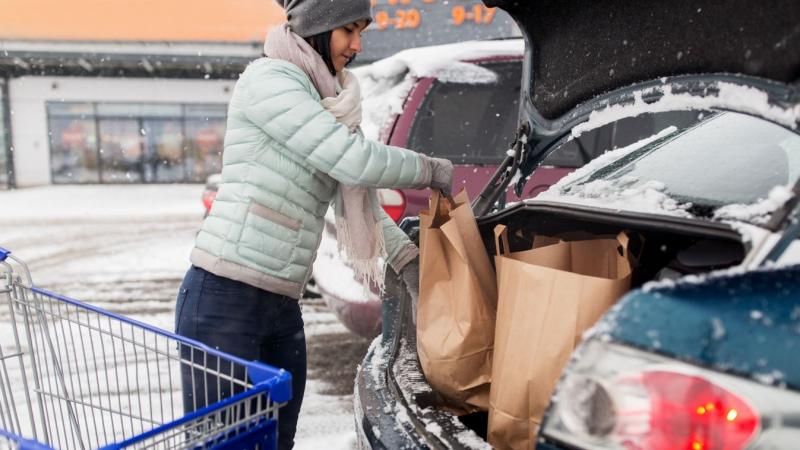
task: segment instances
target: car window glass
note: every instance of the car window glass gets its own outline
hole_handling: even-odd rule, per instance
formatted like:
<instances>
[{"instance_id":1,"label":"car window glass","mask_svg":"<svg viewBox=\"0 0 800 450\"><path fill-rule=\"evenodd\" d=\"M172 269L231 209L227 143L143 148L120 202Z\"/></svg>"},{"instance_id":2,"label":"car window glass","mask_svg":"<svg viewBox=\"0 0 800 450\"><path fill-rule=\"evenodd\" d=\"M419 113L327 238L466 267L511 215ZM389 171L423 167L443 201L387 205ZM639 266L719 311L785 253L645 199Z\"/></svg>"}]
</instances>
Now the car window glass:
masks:
<instances>
[{"instance_id":1,"label":"car window glass","mask_svg":"<svg viewBox=\"0 0 800 450\"><path fill-rule=\"evenodd\" d=\"M766 198L774 187L794 184L800 174L800 136L786 128L759 118L739 113L727 112L699 115L700 121L673 134L667 139L650 143L573 184L583 184L600 179L623 183L630 188L652 181L663 184L665 193L683 203L691 203L696 210L711 210L728 204L750 204Z\"/></svg>"},{"instance_id":2,"label":"car window glass","mask_svg":"<svg viewBox=\"0 0 800 450\"><path fill-rule=\"evenodd\" d=\"M411 127L408 143L409 148L432 156L447 158L458 164L498 164L503 160L514 136L518 114L521 73L521 61L487 62L481 65L497 74L497 83L474 84L434 81L430 91L422 103Z\"/></svg>"},{"instance_id":3,"label":"car window glass","mask_svg":"<svg viewBox=\"0 0 800 450\"><path fill-rule=\"evenodd\" d=\"M682 129L698 121L699 113L695 111L673 111L655 114L649 113L634 117L622 119L601 127L586 131L576 138L569 138L561 144L549 155L545 158L541 165L546 166L577 168L582 166L606 151L624 147L656 134L671 126Z\"/></svg>"}]
</instances>

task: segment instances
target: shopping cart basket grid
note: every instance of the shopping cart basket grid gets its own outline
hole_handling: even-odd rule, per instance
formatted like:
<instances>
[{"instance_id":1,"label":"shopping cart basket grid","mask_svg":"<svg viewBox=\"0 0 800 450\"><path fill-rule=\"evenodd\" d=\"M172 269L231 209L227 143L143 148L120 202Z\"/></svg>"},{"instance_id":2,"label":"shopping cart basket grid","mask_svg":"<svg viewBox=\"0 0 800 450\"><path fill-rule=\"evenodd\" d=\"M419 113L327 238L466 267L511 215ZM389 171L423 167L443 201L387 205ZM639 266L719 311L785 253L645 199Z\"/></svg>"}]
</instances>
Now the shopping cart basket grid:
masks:
<instances>
[{"instance_id":1,"label":"shopping cart basket grid","mask_svg":"<svg viewBox=\"0 0 800 450\"><path fill-rule=\"evenodd\" d=\"M192 449L197 448L276 448L278 409L291 398L291 377L289 373L260 363L242 360L198 342L34 286L27 265L0 247L0 307L0 320L9 322L8 335L0 335L0 443L9 441L22 448L109 449L136 448Z\"/></svg>"}]
</instances>

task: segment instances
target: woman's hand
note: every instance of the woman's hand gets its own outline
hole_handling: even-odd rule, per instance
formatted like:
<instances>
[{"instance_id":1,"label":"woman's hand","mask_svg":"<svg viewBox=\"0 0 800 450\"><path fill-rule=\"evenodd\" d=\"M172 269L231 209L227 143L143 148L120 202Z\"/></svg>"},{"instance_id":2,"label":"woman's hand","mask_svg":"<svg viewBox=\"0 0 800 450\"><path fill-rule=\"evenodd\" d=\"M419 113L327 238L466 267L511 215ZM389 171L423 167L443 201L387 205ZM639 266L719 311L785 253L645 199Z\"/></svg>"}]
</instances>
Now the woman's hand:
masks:
<instances>
[{"instance_id":1,"label":"woman's hand","mask_svg":"<svg viewBox=\"0 0 800 450\"><path fill-rule=\"evenodd\" d=\"M443 158L429 158L432 173L430 187L434 189L440 190L449 197L452 185L453 171L454 171L452 162Z\"/></svg>"}]
</instances>

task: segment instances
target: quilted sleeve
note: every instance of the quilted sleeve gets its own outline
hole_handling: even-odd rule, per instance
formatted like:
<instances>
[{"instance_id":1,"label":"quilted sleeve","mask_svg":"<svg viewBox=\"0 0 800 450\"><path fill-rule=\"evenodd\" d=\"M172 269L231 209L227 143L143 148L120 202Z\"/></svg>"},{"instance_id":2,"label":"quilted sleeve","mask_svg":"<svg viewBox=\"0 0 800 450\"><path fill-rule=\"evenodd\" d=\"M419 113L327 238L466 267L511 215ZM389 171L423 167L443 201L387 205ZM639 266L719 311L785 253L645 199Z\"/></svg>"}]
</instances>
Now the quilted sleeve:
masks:
<instances>
[{"instance_id":1,"label":"quilted sleeve","mask_svg":"<svg viewBox=\"0 0 800 450\"><path fill-rule=\"evenodd\" d=\"M312 96L301 72L277 65L263 64L243 74L246 97L245 116L269 136L305 160L312 167L347 185L381 188L421 188L429 185L431 176L430 167L420 155L410 150L386 145L366 139L358 133L350 133L347 127L337 122L332 114L325 110L317 99Z\"/></svg>"}]
</instances>

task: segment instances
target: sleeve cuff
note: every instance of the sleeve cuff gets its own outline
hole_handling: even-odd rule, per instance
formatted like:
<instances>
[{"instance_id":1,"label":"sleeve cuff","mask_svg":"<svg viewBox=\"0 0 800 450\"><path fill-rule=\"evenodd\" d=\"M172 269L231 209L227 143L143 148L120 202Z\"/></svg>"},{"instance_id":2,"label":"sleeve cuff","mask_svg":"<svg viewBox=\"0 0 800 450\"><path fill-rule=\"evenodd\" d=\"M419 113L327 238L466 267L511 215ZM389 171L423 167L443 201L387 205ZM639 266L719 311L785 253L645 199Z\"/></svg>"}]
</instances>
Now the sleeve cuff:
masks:
<instances>
[{"instance_id":1,"label":"sleeve cuff","mask_svg":"<svg viewBox=\"0 0 800 450\"><path fill-rule=\"evenodd\" d=\"M429 187L431 182L432 176L432 165L431 158L423 154L417 153L419 160L419 171L416 178L414 183L416 188L424 188Z\"/></svg>"},{"instance_id":2,"label":"sleeve cuff","mask_svg":"<svg viewBox=\"0 0 800 450\"><path fill-rule=\"evenodd\" d=\"M389 263L395 272L399 274L402 269L409 263L419 256L419 250L417 246L412 243L408 243L400 249L394 257Z\"/></svg>"}]
</instances>

